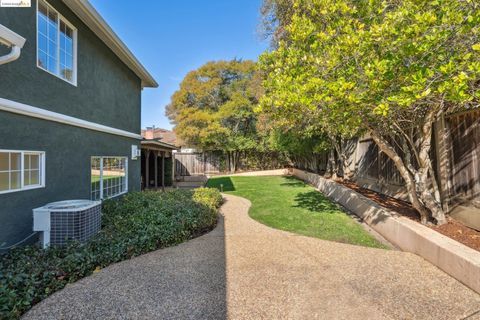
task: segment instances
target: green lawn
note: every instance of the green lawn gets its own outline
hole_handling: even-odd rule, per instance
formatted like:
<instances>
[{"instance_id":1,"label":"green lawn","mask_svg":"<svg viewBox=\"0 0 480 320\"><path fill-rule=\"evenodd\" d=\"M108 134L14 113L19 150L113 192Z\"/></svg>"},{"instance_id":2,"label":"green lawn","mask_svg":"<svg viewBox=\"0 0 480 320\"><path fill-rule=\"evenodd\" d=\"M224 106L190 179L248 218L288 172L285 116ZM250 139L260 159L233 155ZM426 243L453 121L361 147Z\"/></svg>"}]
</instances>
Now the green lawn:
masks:
<instances>
[{"instance_id":1,"label":"green lawn","mask_svg":"<svg viewBox=\"0 0 480 320\"><path fill-rule=\"evenodd\" d=\"M272 227L322 239L371 247L386 248L349 216L338 206L312 187L293 177L272 176L262 177L214 177L209 180L207 186L219 188L222 183L224 193L240 196L249 199L252 203L249 215L254 219L264 224Z\"/></svg>"}]
</instances>

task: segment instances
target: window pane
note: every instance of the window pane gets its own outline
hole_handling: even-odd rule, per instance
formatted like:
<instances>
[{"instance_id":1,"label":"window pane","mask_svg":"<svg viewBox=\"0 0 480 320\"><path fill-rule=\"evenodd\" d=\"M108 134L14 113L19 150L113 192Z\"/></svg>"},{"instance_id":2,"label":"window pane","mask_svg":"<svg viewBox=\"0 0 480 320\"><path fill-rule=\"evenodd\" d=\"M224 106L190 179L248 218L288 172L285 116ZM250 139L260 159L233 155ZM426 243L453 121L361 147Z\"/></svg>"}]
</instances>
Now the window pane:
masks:
<instances>
[{"instance_id":1,"label":"window pane","mask_svg":"<svg viewBox=\"0 0 480 320\"><path fill-rule=\"evenodd\" d=\"M47 37L41 34L39 34L38 37L38 49L46 53L47 53L48 49L47 44Z\"/></svg>"},{"instance_id":2,"label":"window pane","mask_svg":"<svg viewBox=\"0 0 480 320\"><path fill-rule=\"evenodd\" d=\"M39 14L45 17L46 19L47 13L47 8L43 2L41 1L40 0L38 4Z\"/></svg>"},{"instance_id":3,"label":"window pane","mask_svg":"<svg viewBox=\"0 0 480 320\"><path fill-rule=\"evenodd\" d=\"M41 157L37 154L34 154L29 156L30 158L30 169L39 169L39 157Z\"/></svg>"},{"instance_id":4,"label":"window pane","mask_svg":"<svg viewBox=\"0 0 480 320\"><path fill-rule=\"evenodd\" d=\"M20 182L21 177L21 173L19 172L11 172L10 183L11 189L20 189L21 185L21 180Z\"/></svg>"},{"instance_id":5,"label":"window pane","mask_svg":"<svg viewBox=\"0 0 480 320\"><path fill-rule=\"evenodd\" d=\"M21 154L19 153L10 153L10 170L21 170Z\"/></svg>"},{"instance_id":6,"label":"window pane","mask_svg":"<svg viewBox=\"0 0 480 320\"><path fill-rule=\"evenodd\" d=\"M61 20L60 21L60 30L64 35L66 31L65 32L66 28L66 24Z\"/></svg>"},{"instance_id":7,"label":"window pane","mask_svg":"<svg viewBox=\"0 0 480 320\"><path fill-rule=\"evenodd\" d=\"M66 64L66 55L64 51L62 50L60 50L60 64L63 68Z\"/></svg>"},{"instance_id":8,"label":"window pane","mask_svg":"<svg viewBox=\"0 0 480 320\"><path fill-rule=\"evenodd\" d=\"M55 74L57 74L57 61L56 59L49 56L48 58L48 62L47 67L49 71Z\"/></svg>"},{"instance_id":9,"label":"window pane","mask_svg":"<svg viewBox=\"0 0 480 320\"><path fill-rule=\"evenodd\" d=\"M100 200L100 158L96 157L98 158L92 158L91 163L91 199L94 200Z\"/></svg>"},{"instance_id":10,"label":"window pane","mask_svg":"<svg viewBox=\"0 0 480 320\"><path fill-rule=\"evenodd\" d=\"M71 27L66 26L66 34L68 38L73 39L73 29L69 28Z\"/></svg>"},{"instance_id":11,"label":"window pane","mask_svg":"<svg viewBox=\"0 0 480 320\"><path fill-rule=\"evenodd\" d=\"M57 19L58 17L56 12L50 8L48 8L48 17L49 23L51 23L55 25L57 25Z\"/></svg>"},{"instance_id":12,"label":"window pane","mask_svg":"<svg viewBox=\"0 0 480 320\"><path fill-rule=\"evenodd\" d=\"M67 49L65 49L66 47L66 39L63 33L61 33L60 36L60 49L64 51Z\"/></svg>"},{"instance_id":13,"label":"window pane","mask_svg":"<svg viewBox=\"0 0 480 320\"><path fill-rule=\"evenodd\" d=\"M24 169L26 170L30 169L30 155L26 154L25 156L24 154Z\"/></svg>"},{"instance_id":14,"label":"window pane","mask_svg":"<svg viewBox=\"0 0 480 320\"><path fill-rule=\"evenodd\" d=\"M24 186L29 186L30 184L30 171L25 171L24 174Z\"/></svg>"},{"instance_id":15,"label":"window pane","mask_svg":"<svg viewBox=\"0 0 480 320\"><path fill-rule=\"evenodd\" d=\"M7 172L0 172L0 191L10 190L9 189L9 173Z\"/></svg>"},{"instance_id":16,"label":"window pane","mask_svg":"<svg viewBox=\"0 0 480 320\"><path fill-rule=\"evenodd\" d=\"M69 81L73 80L73 72L72 70L67 68L68 67L63 66L61 72L61 76L65 79L69 80Z\"/></svg>"},{"instance_id":17,"label":"window pane","mask_svg":"<svg viewBox=\"0 0 480 320\"><path fill-rule=\"evenodd\" d=\"M127 190L125 183L126 181L126 158L114 157L105 157L100 159L96 158L92 158L92 199L96 199L101 198L106 199L117 195ZM100 178L100 173L98 169L101 160L103 164L101 173L102 179L102 187L100 191L100 183L96 184L96 180Z\"/></svg>"},{"instance_id":18,"label":"window pane","mask_svg":"<svg viewBox=\"0 0 480 320\"><path fill-rule=\"evenodd\" d=\"M55 58L56 58L57 54L57 47L56 42L48 40L48 50L47 52L50 57Z\"/></svg>"},{"instance_id":19,"label":"window pane","mask_svg":"<svg viewBox=\"0 0 480 320\"><path fill-rule=\"evenodd\" d=\"M0 153L0 171L8 171L9 169L9 153L3 152L4 153Z\"/></svg>"},{"instance_id":20,"label":"window pane","mask_svg":"<svg viewBox=\"0 0 480 320\"><path fill-rule=\"evenodd\" d=\"M38 54L38 65L44 69L47 69L47 54L41 51L39 51Z\"/></svg>"},{"instance_id":21,"label":"window pane","mask_svg":"<svg viewBox=\"0 0 480 320\"><path fill-rule=\"evenodd\" d=\"M65 59L66 61L66 67L69 69L73 69L73 57L71 55L67 54L66 55Z\"/></svg>"},{"instance_id":22,"label":"window pane","mask_svg":"<svg viewBox=\"0 0 480 320\"><path fill-rule=\"evenodd\" d=\"M44 35L47 35L47 23L46 16L39 12L38 17L38 31Z\"/></svg>"},{"instance_id":23,"label":"window pane","mask_svg":"<svg viewBox=\"0 0 480 320\"><path fill-rule=\"evenodd\" d=\"M30 184L28 185L39 185L40 183L40 171L38 170L32 170L30 173Z\"/></svg>"},{"instance_id":24,"label":"window pane","mask_svg":"<svg viewBox=\"0 0 480 320\"><path fill-rule=\"evenodd\" d=\"M50 21L47 23L48 31L48 38L51 40L55 40L56 42L57 36L57 32L58 28L57 24Z\"/></svg>"},{"instance_id":25,"label":"window pane","mask_svg":"<svg viewBox=\"0 0 480 320\"><path fill-rule=\"evenodd\" d=\"M67 38L65 40L65 50L69 55L73 55L73 39Z\"/></svg>"}]
</instances>

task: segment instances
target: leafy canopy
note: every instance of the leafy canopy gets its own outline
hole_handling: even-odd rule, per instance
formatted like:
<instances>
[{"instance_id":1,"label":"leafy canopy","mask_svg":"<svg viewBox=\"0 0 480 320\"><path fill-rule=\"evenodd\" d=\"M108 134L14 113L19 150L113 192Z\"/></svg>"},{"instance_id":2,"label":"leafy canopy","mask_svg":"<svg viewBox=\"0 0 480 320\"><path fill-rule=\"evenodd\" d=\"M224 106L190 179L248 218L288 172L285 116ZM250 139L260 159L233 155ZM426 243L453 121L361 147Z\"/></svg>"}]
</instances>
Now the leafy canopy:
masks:
<instances>
[{"instance_id":1,"label":"leafy canopy","mask_svg":"<svg viewBox=\"0 0 480 320\"><path fill-rule=\"evenodd\" d=\"M280 41L276 50L263 54L260 59L260 67L266 75L265 85L266 95L262 100L260 109L281 125L290 128L303 125L307 132L317 130L345 136L352 136L363 129L388 131L394 128L421 124L425 113L432 108L476 107L480 97L478 86L480 71L480 13L478 1L470 0L463 1L449 0L422 1L412 0L392 1L368 0L292 0L294 12L285 28L289 38Z\"/></svg>"},{"instance_id":2,"label":"leafy canopy","mask_svg":"<svg viewBox=\"0 0 480 320\"><path fill-rule=\"evenodd\" d=\"M225 61L209 62L198 69L190 72L181 83L180 88L172 97L171 102L167 107L167 115L176 126L174 131L188 144L206 150L214 150L237 151L252 149L256 146L256 116L253 110L258 103L261 92L261 82L257 72L255 63L251 61Z\"/></svg>"}]
</instances>

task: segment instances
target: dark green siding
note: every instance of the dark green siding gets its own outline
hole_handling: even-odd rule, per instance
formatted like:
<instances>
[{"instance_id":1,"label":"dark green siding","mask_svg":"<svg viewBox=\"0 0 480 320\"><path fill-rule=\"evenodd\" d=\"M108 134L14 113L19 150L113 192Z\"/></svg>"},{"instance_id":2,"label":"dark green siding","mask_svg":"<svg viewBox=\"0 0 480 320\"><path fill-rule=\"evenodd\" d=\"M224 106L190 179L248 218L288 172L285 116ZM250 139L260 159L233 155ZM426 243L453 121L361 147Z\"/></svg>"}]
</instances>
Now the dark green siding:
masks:
<instances>
[{"instance_id":1,"label":"dark green siding","mask_svg":"<svg viewBox=\"0 0 480 320\"><path fill-rule=\"evenodd\" d=\"M139 145L139 140L127 138L70 126L48 121L7 113L0 111L0 149L41 151L45 152L46 175L45 188L29 190L0 194L0 248L2 243L11 244L22 239L32 233L32 209L50 202L73 199L90 199L90 162L91 156L123 156L128 157L128 191L138 191L140 187L140 160L130 160L131 144Z\"/></svg>"},{"instance_id":2,"label":"dark green siding","mask_svg":"<svg viewBox=\"0 0 480 320\"><path fill-rule=\"evenodd\" d=\"M36 1L32 1L32 8L0 8L0 23L27 39L19 59L11 63L0 65L0 97L56 112L136 133L141 131L140 124L141 81L127 66L123 64L109 48L102 42L59 0L47 1L54 7L71 23L77 28L78 47L77 54L77 87L36 67Z\"/></svg>"},{"instance_id":3,"label":"dark green siding","mask_svg":"<svg viewBox=\"0 0 480 320\"><path fill-rule=\"evenodd\" d=\"M16 61L0 66L0 97L93 122L135 133L140 133L141 81L127 66L123 64L109 48L105 45L59 0L47 1L53 6L78 30L77 87L36 67L36 1L34 0L31 8L0 8L0 23L27 39L20 58ZM32 209L50 202L71 199L90 199L90 160L92 156L128 156L129 180L129 191L140 190L140 160L130 160L131 145L140 145L138 140L28 117L0 111L0 149L46 151L46 188L0 194L0 247L7 246L20 240L32 233ZM5 53L5 48L0 48L1 52Z\"/></svg>"}]
</instances>

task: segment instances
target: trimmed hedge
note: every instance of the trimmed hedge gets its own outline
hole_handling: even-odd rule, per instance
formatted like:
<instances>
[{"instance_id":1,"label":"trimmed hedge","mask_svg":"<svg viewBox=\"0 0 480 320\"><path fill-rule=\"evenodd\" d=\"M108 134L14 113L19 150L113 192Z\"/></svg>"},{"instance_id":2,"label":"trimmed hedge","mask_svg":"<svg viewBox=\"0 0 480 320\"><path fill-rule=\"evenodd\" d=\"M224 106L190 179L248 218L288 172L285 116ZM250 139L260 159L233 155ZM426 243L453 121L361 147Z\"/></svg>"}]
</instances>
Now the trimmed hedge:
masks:
<instances>
[{"instance_id":1,"label":"trimmed hedge","mask_svg":"<svg viewBox=\"0 0 480 320\"><path fill-rule=\"evenodd\" d=\"M185 241L213 229L217 220L217 211L223 200L217 189L201 188L194 191L186 190L174 190L163 193L157 192L141 192L131 193L118 200L108 200L104 202L102 212L102 231L87 243L81 244L72 242L68 246L61 248L52 247L44 250L36 246L29 246L13 249L6 254L0 257L0 319L18 318L35 304L66 285L91 274L96 270L156 249L174 245Z\"/></svg>"}]
</instances>

